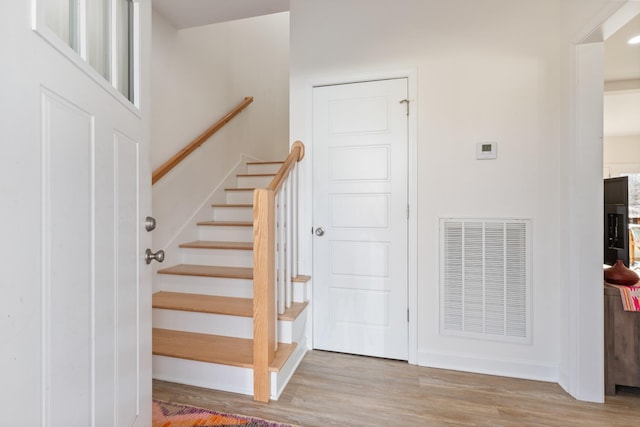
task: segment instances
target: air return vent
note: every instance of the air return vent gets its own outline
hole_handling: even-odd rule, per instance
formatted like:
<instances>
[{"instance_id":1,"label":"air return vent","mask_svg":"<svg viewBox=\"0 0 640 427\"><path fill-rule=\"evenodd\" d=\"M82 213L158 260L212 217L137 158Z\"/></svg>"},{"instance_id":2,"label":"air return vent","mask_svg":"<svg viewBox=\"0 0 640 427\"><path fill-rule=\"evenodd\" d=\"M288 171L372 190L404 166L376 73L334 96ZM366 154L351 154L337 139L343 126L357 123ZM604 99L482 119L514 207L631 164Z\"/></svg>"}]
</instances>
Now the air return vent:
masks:
<instances>
[{"instance_id":1,"label":"air return vent","mask_svg":"<svg viewBox=\"0 0 640 427\"><path fill-rule=\"evenodd\" d=\"M525 343L530 341L530 279L531 271L530 248L531 220L457 219L440 219L441 259L441 334L468 336L472 337Z\"/></svg>"}]
</instances>

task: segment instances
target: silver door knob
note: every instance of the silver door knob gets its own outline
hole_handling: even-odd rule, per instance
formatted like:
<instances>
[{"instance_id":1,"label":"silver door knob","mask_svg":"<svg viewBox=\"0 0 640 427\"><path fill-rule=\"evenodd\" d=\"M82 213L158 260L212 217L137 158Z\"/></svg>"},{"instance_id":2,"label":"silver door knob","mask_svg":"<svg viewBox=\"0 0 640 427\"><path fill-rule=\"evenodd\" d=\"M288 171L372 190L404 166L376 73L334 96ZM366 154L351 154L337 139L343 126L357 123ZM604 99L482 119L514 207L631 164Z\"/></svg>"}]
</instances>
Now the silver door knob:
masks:
<instances>
[{"instance_id":1,"label":"silver door knob","mask_svg":"<svg viewBox=\"0 0 640 427\"><path fill-rule=\"evenodd\" d=\"M316 236L323 236L325 232L323 228L322 227L318 227L315 231Z\"/></svg>"},{"instance_id":2,"label":"silver door knob","mask_svg":"<svg viewBox=\"0 0 640 427\"><path fill-rule=\"evenodd\" d=\"M146 264L150 264L152 260L156 260L157 262L161 263L164 261L165 257L165 252L162 250L160 250L155 253L152 252L151 249L146 249L145 254L145 258Z\"/></svg>"},{"instance_id":3,"label":"silver door knob","mask_svg":"<svg viewBox=\"0 0 640 427\"><path fill-rule=\"evenodd\" d=\"M152 216L147 216L145 219L145 227L146 231L150 232L154 230L156 227L156 222L155 218L151 217Z\"/></svg>"}]
</instances>

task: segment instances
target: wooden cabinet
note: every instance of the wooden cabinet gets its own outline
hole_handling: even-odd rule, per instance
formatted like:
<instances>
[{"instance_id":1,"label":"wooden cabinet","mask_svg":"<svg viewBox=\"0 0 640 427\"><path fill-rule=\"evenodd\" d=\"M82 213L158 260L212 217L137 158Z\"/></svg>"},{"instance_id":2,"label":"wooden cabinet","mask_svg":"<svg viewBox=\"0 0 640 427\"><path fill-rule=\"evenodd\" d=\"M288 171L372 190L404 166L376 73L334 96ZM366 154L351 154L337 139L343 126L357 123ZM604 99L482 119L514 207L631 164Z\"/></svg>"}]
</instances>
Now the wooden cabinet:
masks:
<instances>
[{"instance_id":1,"label":"wooden cabinet","mask_svg":"<svg viewBox=\"0 0 640 427\"><path fill-rule=\"evenodd\" d=\"M604 311L605 373L605 395L613 395L616 391L616 385L640 387L640 312L625 312L623 309L619 289L604 285Z\"/></svg>"}]
</instances>

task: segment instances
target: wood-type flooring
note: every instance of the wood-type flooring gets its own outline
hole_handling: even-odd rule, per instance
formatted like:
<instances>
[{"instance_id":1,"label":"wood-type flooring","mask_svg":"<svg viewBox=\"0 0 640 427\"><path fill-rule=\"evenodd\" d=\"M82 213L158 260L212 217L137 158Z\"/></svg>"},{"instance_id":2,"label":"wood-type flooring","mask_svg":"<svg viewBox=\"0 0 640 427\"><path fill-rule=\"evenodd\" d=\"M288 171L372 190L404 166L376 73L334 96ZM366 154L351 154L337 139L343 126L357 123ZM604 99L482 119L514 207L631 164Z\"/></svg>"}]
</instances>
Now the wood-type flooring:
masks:
<instances>
[{"instance_id":1,"label":"wood-type flooring","mask_svg":"<svg viewBox=\"0 0 640 427\"><path fill-rule=\"evenodd\" d=\"M310 350L279 400L266 404L254 402L251 397L154 380L153 393L154 398L193 405L220 411L257 417L306 427L327 426L519 426L555 426L559 427L582 426L640 427L640 388L622 388L616 396L607 396L605 405L577 401L566 393L557 384L419 367L396 361Z\"/></svg>"}]
</instances>

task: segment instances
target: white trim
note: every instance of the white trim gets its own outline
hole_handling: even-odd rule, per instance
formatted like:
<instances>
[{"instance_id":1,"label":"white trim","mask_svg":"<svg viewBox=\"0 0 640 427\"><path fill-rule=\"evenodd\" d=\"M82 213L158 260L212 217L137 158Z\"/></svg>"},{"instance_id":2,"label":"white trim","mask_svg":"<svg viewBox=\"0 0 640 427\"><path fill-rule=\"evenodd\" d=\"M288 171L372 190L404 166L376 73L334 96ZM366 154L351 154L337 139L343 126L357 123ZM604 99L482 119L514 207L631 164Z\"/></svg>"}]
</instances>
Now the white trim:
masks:
<instances>
[{"instance_id":1,"label":"white trim","mask_svg":"<svg viewBox=\"0 0 640 427\"><path fill-rule=\"evenodd\" d=\"M307 345L305 340L297 343L296 347L283 367L277 372L271 372L271 385L270 398L273 400L278 400L281 395L292 378L307 352Z\"/></svg>"},{"instance_id":2,"label":"white trim","mask_svg":"<svg viewBox=\"0 0 640 427\"><path fill-rule=\"evenodd\" d=\"M418 364L418 302L419 298L418 289L418 157L418 118L419 114L418 89L418 69L412 69L404 73L408 79L410 106L408 129L408 169L408 203L410 208L408 227L408 298L409 311L408 338L408 363L413 364Z\"/></svg>"},{"instance_id":3,"label":"white trim","mask_svg":"<svg viewBox=\"0 0 640 427\"><path fill-rule=\"evenodd\" d=\"M418 251L418 221L418 163L417 147L418 135L418 68L394 70L348 75L324 76L305 81L304 90L305 109L304 138L306 153L305 158L311 158L313 150L313 91L315 87L371 81L406 78L408 83L408 93L410 104L410 113L408 117L408 156L407 163L408 167L407 198L409 206L407 262L408 274L408 305L409 311L408 334L408 363L418 365L418 261L417 257ZM307 207L312 206L313 194L312 178L313 174L311 162L304 168L308 171L304 174L302 188L306 190L307 198L301 200L301 207ZM307 266L312 270L312 242L308 240L306 245L302 244L299 246L308 248L306 257L300 256L304 266L300 271L305 271ZM313 219L312 211L300 213L305 215L311 227ZM301 230L310 229L304 221L300 221ZM312 310L309 316L314 316ZM307 320L312 323L314 319Z\"/></svg>"},{"instance_id":4,"label":"white trim","mask_svg":"<svg viewBox=\"0 0 640 427\"><path fill-rule=\"evenodd\" d=\"M640 1L636 0L629 0L622 4L610 6L591 23L589 34L579 38L575 44L584 44L604 41L610 37L632 19L640 12Z\"/></svg>"},{"instance_id":5,"label":"white trim","mask_svg":"<svg viewBox=\"0 0 640 427\"><path fill-rule=\"evenodd\" d=\"M550 363L546 364L532 364L526 361L514 359L498 359L494 358L486 359L478 357L474 357L462 356L458 354L421 351L419 353L419 365L425 367L444 369L483 374L550 382L558 382L560 372L559 365Z\"/></svg>"},{"instance_id":6,"label":"white trim","mask_svg":"<svg viewBox=\"0 0 640 427\"><path fill-rule=\"evenodd\" d=\"M577 38L570 53L572 70L570 78L571 88L570 144L568 156L569 164L567 235L569 258L569 282L563 297L568 304L567 345L560 368L563 375L558 381L564 389L577 399L604 403L604 352L603 297L601 289L602 273L600 268L596 267L602 263L602 186L601 173L603 167L602 154L602 98L604 94L603 57L603 41L622 21L625 15L627 21L638 13L638 2L630 0L622 4L608 5ZM597 168L600 178L596 183L593 168ZM593 250L595 244L600 250Z\"/></svg>"},{"instance_id":7,"label":"white trim","mask_svg":"<svg viewBox=\"0 0 640 427\"><path fill-rule=\"evenodd\" d=\"M569 272L569 282L565 297L568 304L568 342L567 357L568 383L560 385L576 399L598 402L604 402L604 362L602 270L602 239L603 227L602 140L602 123L603 71L597 67L602 64L604 47L602 43L576 45L574 66L575 72L572 84L575 89L573 102L572 133L569 149L569 216L568 220ZM598 171L597 181L592 174L596 167ZM599 144L599 154L593 147Z\"/></svg>"},{"instance_id":8,"label":"white trim","mask_svg":"<svg viewBox=\"0 0 640 427\"><path fill-rule=\"evenodd\" d=\"M112 86L120 93L119 75L118 70L119 65L118 44L118 24L117 20L118 16L118 7L117 0L109 0L110 5L109 10L110 17L109 18L109 43L108 47L109 55L109 75Z\"/></svg>"}]
</instances>

